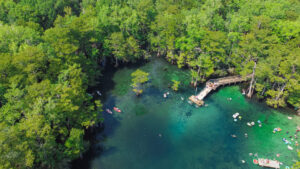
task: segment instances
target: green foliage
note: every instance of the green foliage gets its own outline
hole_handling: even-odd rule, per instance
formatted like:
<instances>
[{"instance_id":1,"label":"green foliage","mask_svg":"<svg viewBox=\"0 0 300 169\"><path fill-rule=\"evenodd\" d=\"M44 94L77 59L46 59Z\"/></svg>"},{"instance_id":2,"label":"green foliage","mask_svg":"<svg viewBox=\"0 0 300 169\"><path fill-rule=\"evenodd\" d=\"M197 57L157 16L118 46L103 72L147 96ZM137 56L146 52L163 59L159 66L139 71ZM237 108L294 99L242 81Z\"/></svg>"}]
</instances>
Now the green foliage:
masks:
<instances>
[{"instance_id":1,"label":"green foliage","mask_svg":"<svg viewBox=\"0 0 300 169\"><path fill-rule=\"evenodd\" d=\"M93 20L91 12L87 12L79 17L69 15L55 17L61 13L54 12L52 20L46 17L36 17L44 14L36 13L35 8L40 7L39 12L52 12L47 3L54 3L61 7L71 3L62 1L47 1L45 6L41 5L42 1L23 1L17 3L0 1L0 9L5 8L6 13L0 13L1 20L9 25L0 23L0 77L0 149L0 168L64 168L70 160L77 158L84 152L88 144L83 138L85 131L101 121L98 112L101 111L102 105L100 101L92 101L87 92L88 85L92 85L99 73L96 69L98 57L96 41L92 38L97 38L98 34L90 25ZM34 23L38 23L40 27L46 28L52 24L56 19L54 27L46 30L41 38L38 26L34 28ZM21 8L18 12L11 14L11 12ZM20 11L26 12L21 17Z\"/></svg>"},{"instance_id":2,"label":"green foliage","mask_svg":"<svg viewBox=\"0 0 300 169\"><path fill-rule=\"evenodd\" d=\"M300 41L300 2L293 0L255 0L223 1L207 0L203 1L189 0L180 1L166 0L124 0L19 0L0 0L0 145L0 168L65 168L67 163L84 152L88 144L83 138L85 131L102 120L97 112L101 111L102 105L99 100L94 101L87 93L87 88L92 89L97 85L101 71L108 62L113 61L116 66L125 62L132 62L149 57L150 53L166 58L170 63L175 64L180 68L186 68L190 69L192 81L195 86L213 76L223 76L230 74L246 75L254 73L252 88L256 91L257 97L265 99L270 106L277 107L291 106L299 108L300 100L300 51L299 47ZM149 74L140 70L132 73L132 90L138 95L143 92L143 83L147 82ZM174 81L173 89L177 91L180 81Z\"/></svg>"},{"instance_id":3,"label":"green foliage","mask_svg":"<svg viewBox=\"0 0 300 169\"><path fill-rule=\"evenodd\" d=\"M136 71L131 74L132 78L132 82L131 86L133 87L133 91L138 95L142 94L143 90L141 88L143 83L147 82L149 79L149 73L143 71L139 69L136 70Z\"/></svg>"},{"instance_id":4,"label":"green foliage","mask_svg":"<svg viewBox=\"0 0 300 169\"><path fill-rule=\"evenodd\" d=\"M298 160L293 166L293 168L300 168L300 161ZM298 157L300 160L300 152L298 152Z\"/></svg>"},{"instance_id":5,"label":"green foliage","mask_svg":"<svg viewBox=\"0 0 300 169\"><path fill-rule=\"evenodd\" d=\"M85 144L83 140L84 129L89 128L101 120L98 116L97 110L101 112L101 104L98 100L96 103L97 108L93 105L86 92L86 78L79 67L79 65L73 65L62 71L59 75L57 83L51 84L50 80L44 80L40 82L36 81L29 83L24 87L19 88L15 85L8 89L4 96L7 103L0 108L0 121L5 126L0 133L4 135L0 137L0 141L5 149L2 152L7 155L18 151L18 155L12 156L0 162L0 166L5 166L14 168L19 165L33 167L38 165L46 167L58 166L60 162L69 159L73 159L79 156L84 150ZM14 131L16 135L17 140L13 137ZM13 146L18 143L21 147ZM9 143L13 140L14 145ZM27 159L20 160L23 157ZM11 135L12 137L4 136ZM56 151L51 151L52 148ZM6 140L1 141L2 138Z\"/></svg>"},{"instance_id":6,"label":"green foliage","mask_svg":"<svg viewBox=\"0 0 300 169\"><path fill-rule=\"evenodd\" d=\"M68 6L72 8L77 14L79 11L79 1L75 0L76 1L60 0L46 0L48 1L40 0L24 0L14 1L10 0L6 1L7 0L0 0L0 19L6 23L15 24L25 26L30 26L34 25L46 29L52 26L57 16L63 14L64 8Z\"/></svg>"},{"instance_id":7,"label":"green foliage","mask_svg":"<svg viewBox=\"0 0 300 169\"><path fill-rule=\"evenodd\" d=\"M109 39L107 40L106 40L105 44L110 51L111 51L114 56L116 62L116 66L118 66L118 61L121 60L126 62L130 61L134 61L140 57L141 53L137 40L133 37L131 36L126 39L124 37L122 33L120 32L116 32L118 33L112 33Z\"/></svg>"},{"instance_id":8,"label":"green foliage","mask_svg":"<svg viewBox=\"0 0 300 169\"><path fill-rule=\"evenodd\" d=\"M73 155L73 158L78 156L84 149L84 145L83 138L84 131L80 129L78 129L72 128L71 133L70 131L70 136L68 138L65 143L66 148L65 152L67 155L72 157Z\"/></svg>"},{"instance_id":9,"label":"green foliage","mask_svg":"<svg viewBox=\"0 0 300 169\"><path fill-rule=\"evenodd\" d=\"M149 73L147 73L139 69L136 70L136 71L131 74L131 75L133 78L132 80L133 84L142 84L148 81L149 80L148 75L149 77Z\"/></svg>"},{"instance_id":10,"label":"green foliage","mask_svg":"<svg viewBox=\"0 0 300 169\"><path fill-rule=\"evenodd\" d=\"M172 80L173 83L172 88L174 91L178 91L179 85L180 85L180 81Z\"/></svg>"},{"instance_id":11,"label":"green foliage","mask_svg":"<svg viewBox=\"0 0 300 169\"><path fill-rule=\"evenodd\" d=\"M40 37L38 33L34 30L28 27L19 26L9 25L2 25L0 22L0 39L2 39L0 42L0 52L3 53L17 53L22 44L31 45L37 45L40 41Z\"/></svg>"}]
</instances>

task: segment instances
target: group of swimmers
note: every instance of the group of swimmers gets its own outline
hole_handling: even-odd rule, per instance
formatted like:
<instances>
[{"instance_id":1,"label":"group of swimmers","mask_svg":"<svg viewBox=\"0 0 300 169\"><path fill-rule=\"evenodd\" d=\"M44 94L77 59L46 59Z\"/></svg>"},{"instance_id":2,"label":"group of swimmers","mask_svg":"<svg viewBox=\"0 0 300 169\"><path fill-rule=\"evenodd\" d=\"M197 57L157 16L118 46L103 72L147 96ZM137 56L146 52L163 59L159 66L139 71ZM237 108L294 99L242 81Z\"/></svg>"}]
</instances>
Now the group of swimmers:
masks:
<instances>
[{"instance_id":1,"label":"group of swimmers","mask_svg":"<svg viewBox=\"0 0 300 169\"><path fill-rule=\"evenodd\" d=\"M300 130L298 129L297 129L294 135L295 136L289 136L289 137L291 141L290 141L285 138L281 139L286 143L284 144L290 144L292 143L290 142L295 140L295 146L299 146L299 144L297 140L298 138L298 133ZM289 134L288 130L286 133L287 134ZM289 149L291 149L290 147Z\"/></svg>"},{"instance_id":2,"label":"group of swimmers","mask_svg":"<svg viewBox=\"0 0 300 169\"><path fill-rule=\"evenodd\" d=\"M293 147L289 145L293 144L292 143L291 141L294 141L295 141L295 146L299 146L299 144L297 140L298 138L298 132L300 132L300 126L298 126L295 134L293 135L295 136L289 136L290 140L291 140L290 142L289 140L285 138L281 139L285 142L286 145L287 143L287 147L289 150L293 150ZM241 117L239 113L234 113L232 117L234 118L234 121L237 121L237 117ZM278 127L276 128L274 128L273 133L279 132L283 130L282 129ZM253 126L256 124L253 122L247 122L247 125L249 126ZM259 119L257 122L260 128L261 126L262 128L262 123ZM231 134L231 137L236 138L237 136L235 134ZM248 138L248 134L246 133L244 134L245 138ZM275 155L278 157L281 155L279 153ZM248 154L251 156L254 154L250 153ZM244 163L244 160L242 160L242 163ZM288 130L286 133L289 134ZM290 117L289 119L291 119Z\"/></svg>"},{"instance_id":3,"label":"group of swimmers","mask_svg":"<svg viewBox=\"0 0 300 169\"><path fill-rule=\"evenodd\" d=\"M240 121L242 118L242 117L238 112L234 114L232 115L234 116L232 116L234 120L234 122L236 122L238 117Z\"/></svg>"},{"instance_id":4,"label":"group of swimmers","mask_svg":"<svg viewBox=\"0 0 300 169\"><path fill-rule=\"evenodd\" d=\"M282 129L278 127L276 128L274 128L273 133L280 132Z\"/></svg>"},{"instance_id":5,"label":"group of swimmers","mask_svg":"<svg viewBox=\"0 0 300 169\"><path fill-rule=\"evenodd\" d=\"M162 95L164 96L162 97L167 98L167 96L171 93L167 92Z\"/></svg>"}]
</instances>

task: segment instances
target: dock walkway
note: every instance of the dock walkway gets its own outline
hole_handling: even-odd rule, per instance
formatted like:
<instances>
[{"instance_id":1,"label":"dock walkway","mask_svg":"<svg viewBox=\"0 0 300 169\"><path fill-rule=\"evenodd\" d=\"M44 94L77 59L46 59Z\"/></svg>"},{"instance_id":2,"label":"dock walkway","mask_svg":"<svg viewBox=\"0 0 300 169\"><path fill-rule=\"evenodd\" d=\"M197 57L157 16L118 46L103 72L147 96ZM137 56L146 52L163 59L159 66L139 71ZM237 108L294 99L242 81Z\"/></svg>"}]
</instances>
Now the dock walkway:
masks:
<instances>
[{"instance_id":1,"label":"dock walkway","mask_svg":"<svg viewBox=\"0 0 300 169\"><path fill-rule=\"evenodd\" d=\"M275 160L271 160L267 159L259 158L258 161L259 166L264 167L279 169L280 167L280 162Z\"/></svg>"},{"instance_id":2,"label":"dock walkway","mask_svg":"<svg viewBox=\"0 0 300 169\"><path fill-rule=\"evenodd\" d=\"M203 99L213 90L215 90L220 86L226 85L233 84L246 81L250 78L251 78L251 75L247 75L246 77L236 76L231 76L215 79L211 79L206 82L206 86L199 94L195 96L193 95L189 97L189 100L196 104L196 105L201 106L205 103L204 102Z\"/></svg>"}]
</instances>

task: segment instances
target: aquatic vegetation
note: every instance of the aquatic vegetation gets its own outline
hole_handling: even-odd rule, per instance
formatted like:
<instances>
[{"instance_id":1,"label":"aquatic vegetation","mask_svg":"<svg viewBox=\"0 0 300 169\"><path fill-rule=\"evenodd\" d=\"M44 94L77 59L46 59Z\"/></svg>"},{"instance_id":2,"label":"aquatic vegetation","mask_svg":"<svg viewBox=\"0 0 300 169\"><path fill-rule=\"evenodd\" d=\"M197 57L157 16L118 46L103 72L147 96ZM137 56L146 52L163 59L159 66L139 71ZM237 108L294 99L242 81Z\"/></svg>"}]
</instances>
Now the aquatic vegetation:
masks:
<instances>
[{"instance_id":1,"label":"aquatic vegetation","mask_svg":"<svg viewBox=\"0 0 300 169\"><path fill-rule=\"evenodd\" d=\"M149 77L149 73L143 71L139 69L138 69L131 74L132 79L132 83L131 86L133 87L133 91L138 95L142 94L143 90L141 88L143 83L147 82L149 80L148 75Z\"/></svg>"},{"instance_id":2,"label":"aquatic vegetation","mask_svg":"<svg viewBox=\"0 0 300 169\"><path fill-rule=\"evenodd\" d=\"M179 91L178 90L180 84L180 81L172 80L173 84L171 88L175 91Z\"/></svg>"}]
</instances>

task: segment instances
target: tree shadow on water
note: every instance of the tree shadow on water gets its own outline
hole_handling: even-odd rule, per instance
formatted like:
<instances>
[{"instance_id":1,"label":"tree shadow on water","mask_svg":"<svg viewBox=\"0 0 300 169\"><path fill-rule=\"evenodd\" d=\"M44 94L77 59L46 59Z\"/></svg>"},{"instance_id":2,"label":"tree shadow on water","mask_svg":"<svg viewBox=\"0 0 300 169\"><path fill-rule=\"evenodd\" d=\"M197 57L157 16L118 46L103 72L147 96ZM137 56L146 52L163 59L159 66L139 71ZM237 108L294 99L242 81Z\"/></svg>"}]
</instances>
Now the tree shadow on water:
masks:
<instances>
[{"instance_id":1,"label":"tree shadow on water","mask_svg":"<svg viewBox=\"0 0 300 169\"><path fill-rule=\"evenodd\" d=\"M79 158L75 160L71 163L71 168L74 169L87 169L91 168L91 162L97 158L99 158L103 156L107 156L115 152L117 152L117 148L113 147L108 147L104 146L104 144L107 140L108 139L114 135L115 131L120 125L120 117L113 115L117 112L113 111L113 109L117 98L110 96L104 104L103 108L102 117L104 118L104 122L98 127L97 127L93 130L95 131L89 134L91 135L87 137L90 142L90 148L81 156L84 158ZM106 110L107 109L111 110L114 114L109 114Z\"/></svg>"},{"instance_id":2,"label":"tree shadow on water","mask_svg":"<svg viewBox=\"0 0 300 169\"><path fill-rule=\"evenodd\" d=\"M98 145L95 145L89 149L86 153L85 152L82 159L80 159L74 160L71 166L72 169L91 169L92 166L91 165L93 160L100 157L108 156L112 154L113 154L119 150L115 147L107 147L101 144Z\"/></svg>"},{"instance_id":3,"label":"tree shadow on water","mask_svg":"<svg viewBox=\"0 0 300 169\"><path fill-rule=\"evenodd\" d=\"M90 146L86 152L82 154L81 158L76 159L72 161L70 165L72 169L87 169L91 168L92 161L103 156L107 156L117 152L117 147L108 147L104 145L107 139L108 139L114 135L115 131L120 125L120 116L114 114L118 113L112 110L115 105L116 103L116 97L111 96L111 91L117 86L113 79L117 71L124 68L135 69L142 66L149 61L141 60L134 63L124 63L119 65L118 67L114 67L113 63L108 63L102 71L102 74L97 80L98 83L94 86L90 86L87 91L92 95L94 100L101 100L103 104L103 108L102 117L104 118L104 122L86 133L85 139L90 141ZM139 109L143 110L138 112L143 114L147 112L142 108ZM109 114L106 110L107 109L111 110L113 114Z\"/></svg>"},{"instance_id":4,"label":"tree shadow on water","mask_svg":"<svg viewBox=\"0 0 300 169\"><path fill-rule=\"evenodd\" d=\"M138 61L131 63L122 63L117 67L116 68L113 62L111 62L107 63L103 68L99 67L99 69L103 69L101 71L101 75L96 79L96 83L89 87L87 91L93 95L94 99L99 99L103 101L107 99L110 94L109 92L113 90L111 89L114 89L116 85L113 79L114 76L117 71L122 69L126 67L127 68L135 69L144 65L149 61L142 60L138 60ZM100 94L99 96L98 92L99 90Z\"/></svg>"}]
</instances>

